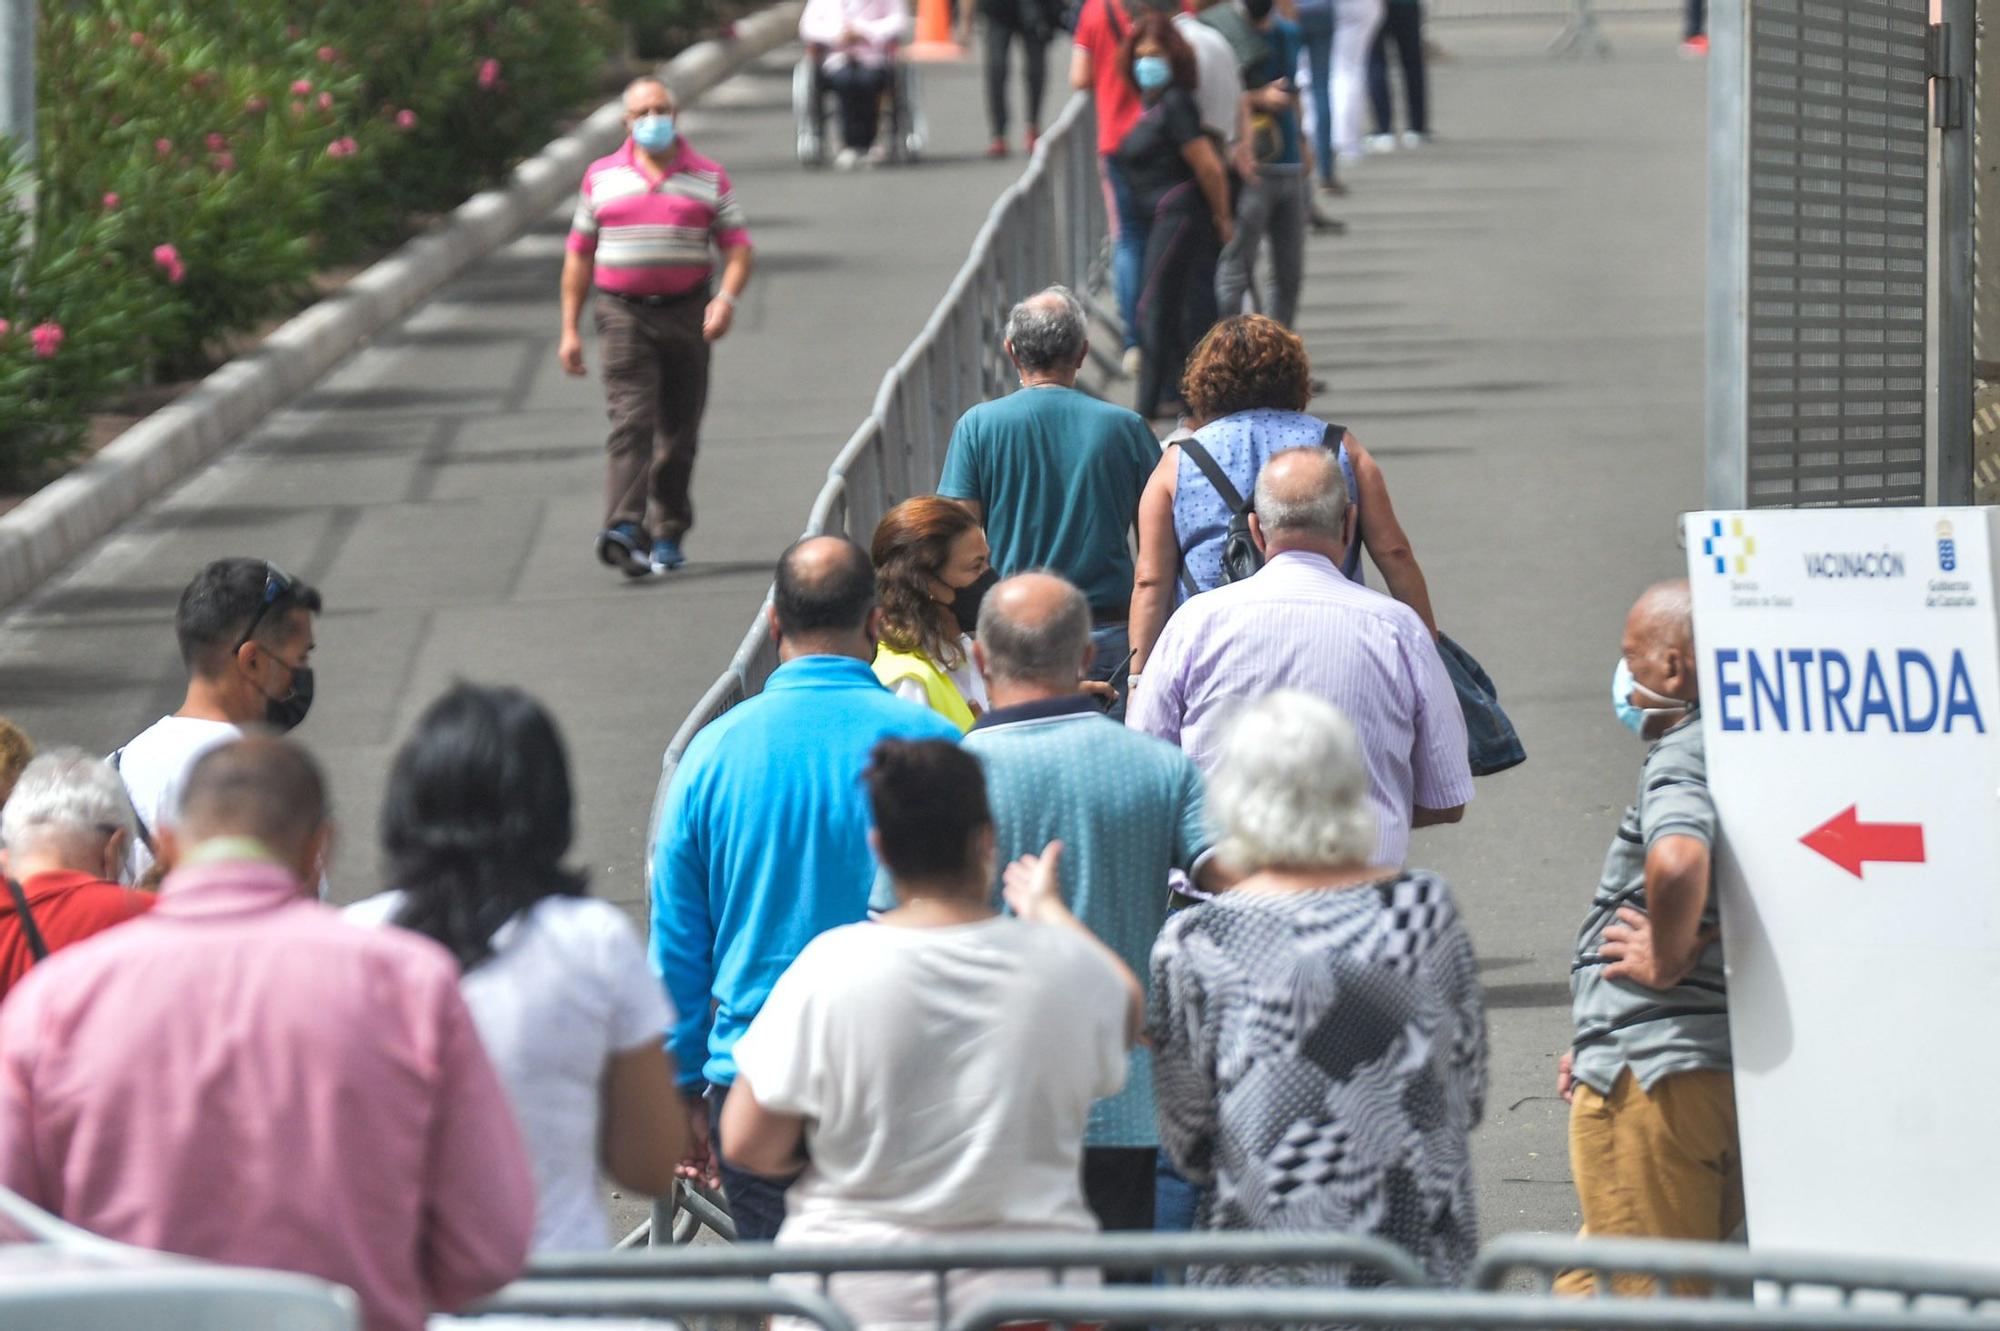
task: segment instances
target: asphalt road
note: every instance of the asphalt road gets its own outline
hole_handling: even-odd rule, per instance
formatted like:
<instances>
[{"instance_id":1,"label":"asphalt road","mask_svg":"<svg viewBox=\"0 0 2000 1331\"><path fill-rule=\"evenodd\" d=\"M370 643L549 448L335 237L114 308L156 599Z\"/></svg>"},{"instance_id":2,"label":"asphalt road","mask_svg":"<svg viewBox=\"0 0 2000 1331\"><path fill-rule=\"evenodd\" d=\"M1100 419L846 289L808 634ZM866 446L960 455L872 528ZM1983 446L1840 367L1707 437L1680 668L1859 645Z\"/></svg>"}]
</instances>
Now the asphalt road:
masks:
<instances>
[{"instance_id":1,"label":"asphalt road","mask_svg":"<svg viewBox=\"0 0 2000 1331\"><path fill-rule=\"evenodd\" d=\"M170 492L0 622L0 708L42 741L108 750L177 704L181 684L170 624L177 591L203 560L228 553L267 556L325 591L315 710L299 733L328 765L345 834L332 882L341 901L376 891L375 809L390 753L419 710L454 678L520 684L554 707L570 742L581 804L577 860L593 868L596 891L643 914L644 830L664 742L730 655L833 457L963 257L988 206L1021 163L987 163L975 67L931 69L932 159L915 169L809 175L791 163L787 63L777 58L717 90L688 120L689 139L731 168L759 249L759 276L717 361L686 570L629 585L591 559L601 483L599 385L564 378L554 363L560 215L478 266L210 467ZM1365 162L1350 173L1349 236L1312 239L1301 327L1331 388L1318 405L1376 452L1429 577L1442 625L1486 662L1528 744L1528 765L1486 781L1463 826L1419 833L1412 857L1453 881L1482 956L1493 1042L1493 1089L1478 1146L1484 1228L1568 1230L1577 1221L1551 1075L1567 1033L1567 950L1642 753L1610 717L1608 688L1623 610L1642 586L1679 568L1672 517L1701 499L1703 70L1676 57L1669 23L1615 24L1612 60L1552 61L1541 53L1548 25L1440 24L1450 60L1433 66L1437 145Z\"/></svg>"}]
</instances>

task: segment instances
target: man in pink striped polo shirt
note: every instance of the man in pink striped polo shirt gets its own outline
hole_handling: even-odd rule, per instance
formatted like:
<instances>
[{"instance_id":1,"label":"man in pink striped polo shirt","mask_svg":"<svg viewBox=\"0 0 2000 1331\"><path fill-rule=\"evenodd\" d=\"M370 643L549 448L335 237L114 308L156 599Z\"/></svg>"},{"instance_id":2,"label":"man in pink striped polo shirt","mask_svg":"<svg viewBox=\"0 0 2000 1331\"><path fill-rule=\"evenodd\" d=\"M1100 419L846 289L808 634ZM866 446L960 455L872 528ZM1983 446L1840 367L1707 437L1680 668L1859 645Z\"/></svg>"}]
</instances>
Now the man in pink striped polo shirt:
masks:
<instances>
[{"instance_id":1,"label":"man in pink striped polo shirt","mask_svg":"<svg viewBox=\"0 0 2000 1331\"><path fill-rule=\"evenodd\" d=\"M594 279L599 294L593 317L602 344L609 420L606 516L596 547L599 560L631 577L678 568L684 561L681 544L693 521L691 481L708 384L710 344L725 335L752 271L752 246L726 170L692 149L677 133L677 99L659 79L640 78L623 94L629 138L617 152L593 163L586 172L568 240L561 285L560 363L571 376L585 374L579 320ZM711 240L725 259L719 289L714 283Z\"/></svg>"}]
</instances>

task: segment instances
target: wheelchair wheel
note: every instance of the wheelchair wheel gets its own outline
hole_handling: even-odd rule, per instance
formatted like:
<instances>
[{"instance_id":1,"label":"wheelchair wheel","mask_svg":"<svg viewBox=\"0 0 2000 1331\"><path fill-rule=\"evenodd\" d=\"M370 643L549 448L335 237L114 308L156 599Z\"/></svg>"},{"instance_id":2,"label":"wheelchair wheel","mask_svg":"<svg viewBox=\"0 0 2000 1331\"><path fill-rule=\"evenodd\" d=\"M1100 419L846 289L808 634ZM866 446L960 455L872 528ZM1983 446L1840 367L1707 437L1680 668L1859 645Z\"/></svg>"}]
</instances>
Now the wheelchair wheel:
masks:
<instances>
[{"instance_id":1,"label":"wheelchair wheel","mask_svg":"<svg viewBox=\"0 0 2000 1331\"><path fill-rule=\"evenodd\" d=\"M914 162L921 159L927 145L928 129L921 103L920 74L915 64L904 60L897 65L894 150L901 160Z\"/></svg>"},{"instance_id":2,"label":"wheelchair wheel","mask_svg":"<svg viewBox=\"0 0 2000 1331\"><path fill-rule=\"evenodd\" d=\"M816 64L811 55L806 55L795 65L792 84L792 96L798 161L806 167L819 167L825 164L826 154L822 107L823 103Z\"/></svg>"}]
</instances>

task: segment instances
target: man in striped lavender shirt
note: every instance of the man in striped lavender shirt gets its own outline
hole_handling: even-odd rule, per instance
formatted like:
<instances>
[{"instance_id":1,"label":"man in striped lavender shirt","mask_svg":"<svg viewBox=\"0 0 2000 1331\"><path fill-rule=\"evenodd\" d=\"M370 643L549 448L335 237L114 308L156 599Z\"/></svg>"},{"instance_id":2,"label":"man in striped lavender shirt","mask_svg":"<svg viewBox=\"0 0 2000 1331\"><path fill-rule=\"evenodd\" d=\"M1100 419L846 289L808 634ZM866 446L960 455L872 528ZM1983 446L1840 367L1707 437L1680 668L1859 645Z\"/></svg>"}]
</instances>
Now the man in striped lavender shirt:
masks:
<instances>
[{"instance_id":1,"label":"man in striped lavender shirt","mask_svg":"<svg viewBox=\"0 0 2000 1331\"><path fill-rule=\"evenodd\" d=\"M1142 676L1132 675L1127 724L1181 745L1207 774L1217 763L1233 707L1283 687L1302 689L1330 701L1352 721L1361 740L1378 834L1374 863L1403 865L1412 828L1459 821L1473 793L1463 713L1431 634L1412 610L1341 575L1338 565L1353 517L1337 456L1324 448L1299 448L1273 455L1256 482L1250 528L1267 562L1255 576L1193 597L1170 618Z\"/></svg>"},{"instance_id":2,"label":"man in striped lavender shirt","mask_svg":"<svg viewBox=\"0 0 2000 1331\"><path fill-rule=\"evenodd\" d=\"M604 356L610 430L605 523L596 546L599 559L632 578L678 568L684 561L681 543L692 524L691 481L708 384L710 344L726 334L753 267L750 238L725 170L681 139L676 123L677 101L657 78L640 78L628 86L623 99L630 136L621 149L587 168L571 226L561 284L560 363L571 376L585 374L579 322L594 279L599 295L594 314ZM725 259L718 290L714 285L711 244Z\"/></svg>"}]
</instances>

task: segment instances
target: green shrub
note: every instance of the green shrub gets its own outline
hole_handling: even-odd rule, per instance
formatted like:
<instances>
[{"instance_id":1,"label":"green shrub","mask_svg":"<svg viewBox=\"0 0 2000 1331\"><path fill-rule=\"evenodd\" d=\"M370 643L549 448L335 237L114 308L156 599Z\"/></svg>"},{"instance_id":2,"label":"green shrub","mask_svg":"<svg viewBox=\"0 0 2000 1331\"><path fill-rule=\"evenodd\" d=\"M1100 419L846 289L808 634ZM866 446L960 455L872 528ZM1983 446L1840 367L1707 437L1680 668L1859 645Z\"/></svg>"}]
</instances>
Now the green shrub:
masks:
<instances>
[{"instance_id":1,"label":"green shrub","mask_svg":"<svg viewBox=\"0 0 2000 1331\"><path fill-rule=\"evenodd\" d=\"M181 0L99 0L89 5L42 4L38 45L40 176L32 221L17 209L0 216L0 317L0 472L17 478L73 444L85 412L128 381L180 377L205 369L231 337L298 306L320 270L365 256L400 236L414 213L437 211L500 179L518 158L542 145L563 113L589 100L618 31L602 0L239 0L196 6ZM27 330L49 323L64 329L54 355L39 355ZM0 161L0 198L22 188L21 168Z\"/></svg>"}]
</instances>

